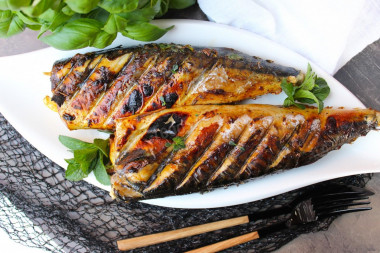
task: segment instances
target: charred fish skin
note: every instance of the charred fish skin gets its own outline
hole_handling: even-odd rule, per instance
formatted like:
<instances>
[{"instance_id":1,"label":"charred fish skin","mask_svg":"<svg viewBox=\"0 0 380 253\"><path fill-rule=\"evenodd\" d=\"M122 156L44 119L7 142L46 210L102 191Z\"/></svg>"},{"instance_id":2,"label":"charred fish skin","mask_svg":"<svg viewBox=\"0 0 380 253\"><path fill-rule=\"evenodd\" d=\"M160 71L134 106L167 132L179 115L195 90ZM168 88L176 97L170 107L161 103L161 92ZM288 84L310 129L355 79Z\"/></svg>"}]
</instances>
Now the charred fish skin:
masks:
<instances>
[{"instance_id":1,"label":"charred fish skin","mask_svg":"<svg viewBox=\"0 0 380 253\"><path fill-rule=\"evenodd\" d=\"M290 67L283 66L227 48L210 48L192 47L187 45L165 44L144 44L146 45L130 48L117 48L83 54L78 54L71 58L62 60L55 63L51 72L52 100L57 103L59 114L69 129L82 129L86 128L105 129L114 129L116 119L142 113L175 107L199 104L217 104L237 102L249 98L253 99L259 96L271 93L277 94L281 92L281 82L284 78L295 84L303 80L303 75L300 71Z\"/></svg>"},{"instance_id":2,"label":"charred fish skin","mask_svg":"<svg viewBox=\"0 0 380 253\"><path fill-rule=\"evenodd\" d=\"M309 107L304 110L292 107L286 108L268 105L198 105L167 109L153 113L140 114L116 121L116 132L111 144L111 157L114 167L111 178L113 192L115 196L126 201L200 192L241 182L280 170L286 170L315 162L329 152L340 148L343 144L352 142L357 138L380 126L380 113L370 109L340 109L326 108L319 114L316 108ZM178 149L179 139L181 144Z\"/></svg>"}]
</instances>

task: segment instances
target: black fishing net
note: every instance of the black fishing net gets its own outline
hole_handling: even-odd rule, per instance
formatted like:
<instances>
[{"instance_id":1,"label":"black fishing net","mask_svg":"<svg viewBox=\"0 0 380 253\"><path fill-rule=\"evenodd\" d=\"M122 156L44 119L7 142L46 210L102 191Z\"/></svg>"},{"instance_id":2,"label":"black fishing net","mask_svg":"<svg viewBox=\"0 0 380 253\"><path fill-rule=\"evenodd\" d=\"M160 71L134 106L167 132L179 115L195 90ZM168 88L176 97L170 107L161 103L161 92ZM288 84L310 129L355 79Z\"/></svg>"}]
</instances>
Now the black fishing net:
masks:
<instances>
[{"instance_id":1,"label":"black fishing net","mask_svg":"<svg viewBox=\"0 0 380 253\"><path fill-rule=\"evenodd\" d=\"M64 170L34 148L0 115L0 181L1 185L0 206L0 225L10 236L15 241L28 246L41 248L54 252L117 252L116 240L186 227L243 215L256 211L261 211L281 206L289 202L303 192L305 188L280 195L275 197L237 206L213 209L201 209L195 210L166 208L140 203L125 203L112 200L107 192L85 182L71 182L64 179ZM285 218L277 216L276 220L270 220L244 225L144 248L133 250L137 252L180 252L196 248L249 232L278 221ZM277 249L302 233L327 229L334 217L304 226L297 229L279 233L232 248L226 252L244 252L248 251L267 252ZM359 186L364 187L370 175L358 175L335 180Z\"/></svg>"}]
</instances>

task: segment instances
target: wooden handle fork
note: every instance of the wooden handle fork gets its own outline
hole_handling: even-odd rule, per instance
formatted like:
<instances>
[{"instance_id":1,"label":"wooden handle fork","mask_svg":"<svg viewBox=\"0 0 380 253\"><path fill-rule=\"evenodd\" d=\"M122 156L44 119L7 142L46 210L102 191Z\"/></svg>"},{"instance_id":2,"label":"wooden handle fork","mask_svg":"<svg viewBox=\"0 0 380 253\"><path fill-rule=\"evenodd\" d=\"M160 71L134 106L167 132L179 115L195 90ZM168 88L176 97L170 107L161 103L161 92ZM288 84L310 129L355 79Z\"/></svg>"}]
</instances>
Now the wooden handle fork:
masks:
<instances>
[{"instance_id":1,"label":"wooden handle fork","mask_svg":"<svg viewBox=\"0 0 380 253\"><path fill-rule=\"evenodd\" d=\"M165 232L148 235L132 238L121 240L117 242L119 250L129 250L137 248L142 247L148 246L160 243L187 237L212 231L244 224L249 222L248 216L240 216L242 217L233 218L225 220L194 226Z\"/></svg>"},{"instance_id":2,"label":"wooden handle fork","mask_svg":"<svg viewBox=\"0 0 380 253\"><path fill-rule=\"evenodd\" d=\"M241 244L245 243L249 241L254 240L259 238L259 233L256 231L229 239L209 245L196 249L185 252L186 253L200 253L213 252L217 252Z\"/></svg>"}]
</instances>

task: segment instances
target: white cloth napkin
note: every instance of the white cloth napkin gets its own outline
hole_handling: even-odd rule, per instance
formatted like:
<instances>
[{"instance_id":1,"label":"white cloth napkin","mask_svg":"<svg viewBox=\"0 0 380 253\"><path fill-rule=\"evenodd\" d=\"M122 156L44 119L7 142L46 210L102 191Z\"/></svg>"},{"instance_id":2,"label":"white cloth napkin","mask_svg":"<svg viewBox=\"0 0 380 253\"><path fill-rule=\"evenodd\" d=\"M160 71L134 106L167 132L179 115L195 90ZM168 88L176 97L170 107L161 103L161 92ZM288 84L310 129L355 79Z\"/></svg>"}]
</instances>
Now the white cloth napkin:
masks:
<instances>
[{"instance_id":1,"label":"white cloth napkin","mask_svg":"<svg viewBox=\"0 0 380 253\"><path fill-rule=\"evenodd\" d=\"M380 0L278 0L198 0L199 6L211 21L229 25L248 30L281 44L302 55L322 68L330 74L334 74L337 70L369 44L380 38Z\"/></svg>"}]
</instances>

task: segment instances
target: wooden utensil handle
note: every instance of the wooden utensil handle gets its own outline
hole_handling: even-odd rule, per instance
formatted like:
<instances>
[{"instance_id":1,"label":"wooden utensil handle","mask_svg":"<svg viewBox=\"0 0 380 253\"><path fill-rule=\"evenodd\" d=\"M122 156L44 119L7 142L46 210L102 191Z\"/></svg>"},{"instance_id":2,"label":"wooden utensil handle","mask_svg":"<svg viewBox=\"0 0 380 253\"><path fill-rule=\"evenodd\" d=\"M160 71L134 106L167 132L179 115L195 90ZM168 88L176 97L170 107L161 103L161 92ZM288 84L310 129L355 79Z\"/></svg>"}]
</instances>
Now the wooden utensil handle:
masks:
<instances>
[{"instance_id":1,"label":"wooden utensil handle","mask_svg":"<svg viewBox=\"0 0 380 253\"><path fill-rule=\"evenodd\" d=\"M201 253L212 252L216 252L235 246L249 241L254 240L259 238L259 235L257 231L256 231L236 237L223 241L213 244L196 249L189 251L185 252L188 253Z\"/></svg>"},{"instance_id":2,"label":"wooden utensil handle","mask_svg":"<svg viewBox=\"0 0 380 253\"><path fill-rule=\"evenodd\" d=\"M243 216L241 217L233 218L225 220L204 224L170 231L148 235L127 239L121 240L117 242L119 250L128 250L160 243L178 239L187 237L208 232L221 229L238 225L244 224L249 222L248 216Z\"/></svg>"}]
</instances>

